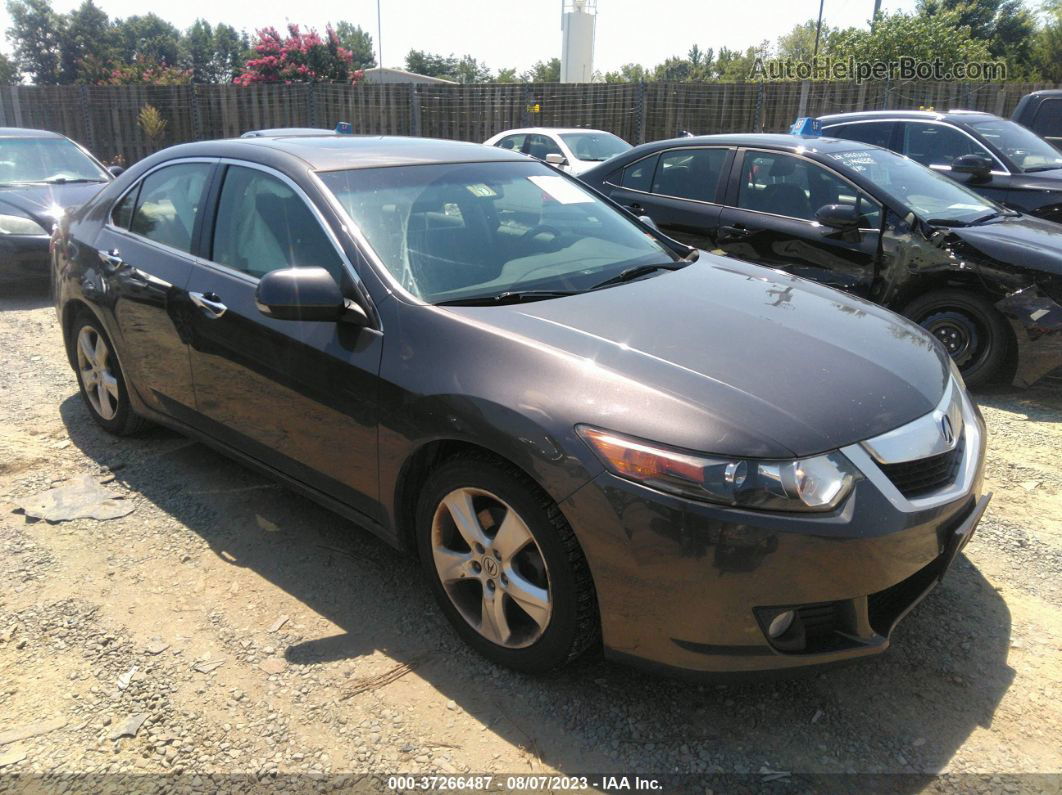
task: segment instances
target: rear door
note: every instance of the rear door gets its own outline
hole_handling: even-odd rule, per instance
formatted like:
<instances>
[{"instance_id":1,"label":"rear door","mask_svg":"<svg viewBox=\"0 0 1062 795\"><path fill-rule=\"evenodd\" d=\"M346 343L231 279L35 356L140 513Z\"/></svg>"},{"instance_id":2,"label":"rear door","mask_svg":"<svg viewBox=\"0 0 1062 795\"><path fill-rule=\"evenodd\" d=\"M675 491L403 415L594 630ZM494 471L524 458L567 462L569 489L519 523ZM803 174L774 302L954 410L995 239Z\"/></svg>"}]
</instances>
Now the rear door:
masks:
<instances>
[{"instance_id":1,"label":"rear door","mask_svg":"<svg viewBox=\"0 0 1062 795\"><path fill-rule=\"evenodd\" d=\"M186 421L194 411L195 401L188 349L190 306L186 286L196 259L191 252L201 224L206 191L216 164L216 160L185 160L166 163L149 172L117 201L96 242L119 333L121 365L130 376L129 382L149 407Z\"/></svg>"},{"instance_id":2,"label":"rear door","mask_svg":"<svg viewBox=\"0 0 1062 795\"><path fill-rule=\"evenodd\" d=\"M621 185L607 185L606 190L612 199L638 216L648 215L663 233L688 245L704 249L714 248L721 207L719 203L723 175L727 173L733 150L723 147L681 147L652 154L627 166L619 178Z\"/></svg>"},{"instance_id":3,"label":"rear door","mask_svg":"<svg viewBox=\"0 0 1062 795\"><path fill-rule=\"evenodd\" d=\"M748 149L741 152L730 183L718 233L718 247L736 257L783 270L860 295L868 295L876 273L880 244L881 206L839 174L808 158L784 152ZM816 210L828 204L856 205L862 217L859 229L839 230L820 225L815 219Z\"/></svg>"},{"instance_id":4,"label":"rear door","mask_svg":"<svg viewBox=\"0 0 1062 795\"><path fill-rule=\"evenodd\" d=\"M192 315L191 355L201 429L276 469L377 519L381 519L377 490L377 383L383 339L381 330L333 322L286 321L269 318L257 310L255 294L259 279L274 269L315 265L329 269L346 295L352 296L355 274L321 214L294 181L276 171L249 163L225 162L213 190L213 223L203 231L203 257L189 280L189 296L198 305Z\"/></svg>"}]
</instances>

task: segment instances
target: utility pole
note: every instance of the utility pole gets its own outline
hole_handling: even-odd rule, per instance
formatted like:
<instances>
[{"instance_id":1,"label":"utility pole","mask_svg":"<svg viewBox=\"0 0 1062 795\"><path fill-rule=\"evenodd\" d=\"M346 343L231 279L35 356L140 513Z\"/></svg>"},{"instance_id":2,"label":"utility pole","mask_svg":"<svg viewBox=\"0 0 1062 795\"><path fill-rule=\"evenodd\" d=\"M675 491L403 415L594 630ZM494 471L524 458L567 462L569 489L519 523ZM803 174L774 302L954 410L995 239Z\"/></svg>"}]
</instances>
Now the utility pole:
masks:
<instances>
[{"instance_id":1,"label":"utility pole","mask_svg":"<svg viewBox=\"0 0 1062 795\"><path fill-rule=\"evenodd\" d=\"M381 8L381 0L377 0L378 36L377 38L379 67L383 69L382 48L382 31ZM881 0L875 0L877 4Z\"/></svg>"},{"instance_id":2,"label":"utility pole","mask_svg":"<svg viewBox=\"0 0 1062 795\"><path fill-rule=\"evenodd\" d=\"M813 65L816 60L819 48L823 14L824 6L824 0L820 0L820 5L816 29L816 34L813 57ZM876 3L880 3L880 0L875 0Z\"/></svg>"},{"instance_id":3,"label":"utility pole","mask_svg":"<svg viewBox=\"0 0 1062 795\"><path fill-rule=\"evenodd\" d=\"M876 24L877 18L880 12L881 4L881 0L874 0L874 9L871 24L871 30L873 31L874 27Z\"/></svg>"}]
</instances>

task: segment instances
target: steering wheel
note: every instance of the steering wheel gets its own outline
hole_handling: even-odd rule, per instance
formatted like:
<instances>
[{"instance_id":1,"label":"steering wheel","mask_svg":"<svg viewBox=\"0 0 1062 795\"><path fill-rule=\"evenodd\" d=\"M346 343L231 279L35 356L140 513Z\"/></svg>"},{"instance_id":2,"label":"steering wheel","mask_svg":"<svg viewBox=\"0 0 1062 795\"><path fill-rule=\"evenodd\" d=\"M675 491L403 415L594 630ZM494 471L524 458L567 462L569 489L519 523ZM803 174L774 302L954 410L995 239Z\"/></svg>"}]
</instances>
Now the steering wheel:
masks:
<instances>
[{"instance_id":1,"label":"steering wheel","mask_svg":"<svg viewBox=\"0 0 1062 795\"><path fill-rule=\"evenodd\" d=\"M540 224L528 229L520 238L521 241L529 240L537 237L543 234L549 234L554 241L563 235L559 230L552 226L544 224Z\"/></svg>"}]
</instances>

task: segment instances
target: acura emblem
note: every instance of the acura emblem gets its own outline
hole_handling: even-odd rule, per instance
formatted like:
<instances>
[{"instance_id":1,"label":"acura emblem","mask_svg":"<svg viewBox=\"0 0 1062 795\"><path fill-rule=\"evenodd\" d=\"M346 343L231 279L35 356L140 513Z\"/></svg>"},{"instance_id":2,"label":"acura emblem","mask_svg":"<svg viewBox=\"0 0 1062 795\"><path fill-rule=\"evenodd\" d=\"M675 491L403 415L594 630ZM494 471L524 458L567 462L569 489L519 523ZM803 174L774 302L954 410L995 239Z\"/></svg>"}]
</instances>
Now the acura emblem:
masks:
<instances>
[{"instance_id":1,"label":"acura emblem","mask_svg":"<svg viewBox=\"0 0 1062 795\"><path fill-rule=\"evenodd\" d=\"M944 441L950 446L954 440L954 430L950 419L946 414L941 421L941 431Z\"/></svg>"}]
</instances>

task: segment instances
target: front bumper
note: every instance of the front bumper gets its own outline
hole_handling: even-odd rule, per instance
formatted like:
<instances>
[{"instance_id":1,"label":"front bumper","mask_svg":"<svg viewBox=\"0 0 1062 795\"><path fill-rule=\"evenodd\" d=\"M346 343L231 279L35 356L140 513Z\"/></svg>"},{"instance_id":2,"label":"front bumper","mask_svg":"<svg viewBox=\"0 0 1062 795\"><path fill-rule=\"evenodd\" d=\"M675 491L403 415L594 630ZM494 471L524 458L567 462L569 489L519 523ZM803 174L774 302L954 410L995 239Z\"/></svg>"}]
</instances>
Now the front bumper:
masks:
<instances>
[{"instance_id":1,"label":"front bumper","mask_svg":"<svg viewBox=\"0 0 1062 795\"><path fill-rule=\"evenodd\" d=\"M47 283L49 276L50 259L49 250L49 237L29 236L2 235L0 239L0 281L30 284L42 284Z\"/></svg>"},{"instance_id":2,"label":"front bumper","mask_svg":"<svg viewBox=\"0 0 1062 795\"><path fill-rule=\"evenodd\" d=\"M867 474L874 465L862 459L858 464L865 474L841 507L829 514L787 514L744 511L668 496L605 472L561 504L584 548L597 590L606 654L623 660L687 672L768 671L834 663L885 651L894 626L936 585L975 530L990 497L981 496L985 429L976 410L964 395L968 419L963 431L965 451L953 484L935 494L909 500L882 481L881 471ZM788 648L767 636L769 616L785 609L797 610L804 642Z\"/></svg>"},{"instance_id":3,"label":"front bumper","mask_svg":"<svg viewBox=\"0 0 1062 795\"><path fill-rule=\"evenodd\" d=\"M1010 294L995 305L1009 321L1015 336L1017 351L1017 362L1012 384L1019 387L1029 387L1045 375L1062 366L1062 306L1036 287L1030 287Z\"/></svg>"}]
</instances>

